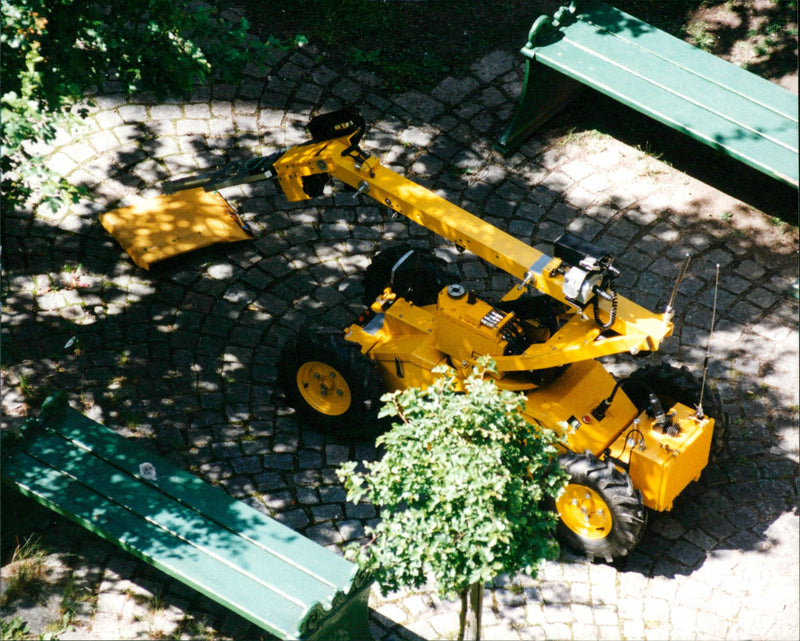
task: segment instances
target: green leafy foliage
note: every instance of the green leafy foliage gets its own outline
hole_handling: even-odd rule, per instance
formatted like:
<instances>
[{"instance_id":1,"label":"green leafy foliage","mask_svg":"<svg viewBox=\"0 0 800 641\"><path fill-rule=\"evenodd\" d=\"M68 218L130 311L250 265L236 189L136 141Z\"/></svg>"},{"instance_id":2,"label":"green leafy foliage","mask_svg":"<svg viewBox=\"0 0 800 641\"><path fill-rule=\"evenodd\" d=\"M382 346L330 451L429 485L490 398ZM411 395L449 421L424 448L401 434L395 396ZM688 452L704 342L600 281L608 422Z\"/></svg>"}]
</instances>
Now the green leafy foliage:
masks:
<instances>
[{"instance_id":1,"label":"green leafy foliage","mask_svg":"<svg viewBox=\"0 0 800 641\"><path fill-rule=\"evenodd\" d=\"M531 426L521 415L525 400L522 395L498 389L490 374L492 365L485 361L465 382L461 393L452 374L440 369L442 376L426 390L410 389L385 395L382 414L396 418L393 428L377 440L386 449L382 460L365 464L368 473L358 472L356 462L345 463L338 471L352 502L368 500L380 509L381 521L369 532L373 541L358 551L359 563L372 569L385 594L403 586L420 587L433 577L442 598L454 598L473 584L485 583L501 573L533 572L541 560L557 557L558 546L553 535L557 517L546 505L561 492L566 478L557 461L556 438L552 432Z\"/></svg>"},{"instance_id":2,"label":"green leafy foliage","mask_svg":"<svg viewBox=\"0 0 800 641\"><path fill-rule=\"evenodd\" d=\"M8 621L4 620L0 620L0 638L7 640L28 639L30 633L28 625L24 620L17 616Z\"/></svg>"},{"instance_id":3,"label":"green leafy foliage","mask_svg":"<svg viewBox=\"0 0 800 641\"><path fill-rule=\"evenodd\" d=\"M75 200L80 194L45 166L41 157L60 131L69 131L84 113L73 106L89 92L116 82L123 92L151 91L160 96L170 93L189 94L194 86L216 77L224 81L236 80L249 60L260 61L269 45L248 36L249 23L244 19L229 19L215 6L184 0L108 0L104 2L82 2L75 0L2 0L2 79L0 143L2 147L2 204L7 207L46 202L56 206L64 199Z\"/></svg>"}]
</instances>

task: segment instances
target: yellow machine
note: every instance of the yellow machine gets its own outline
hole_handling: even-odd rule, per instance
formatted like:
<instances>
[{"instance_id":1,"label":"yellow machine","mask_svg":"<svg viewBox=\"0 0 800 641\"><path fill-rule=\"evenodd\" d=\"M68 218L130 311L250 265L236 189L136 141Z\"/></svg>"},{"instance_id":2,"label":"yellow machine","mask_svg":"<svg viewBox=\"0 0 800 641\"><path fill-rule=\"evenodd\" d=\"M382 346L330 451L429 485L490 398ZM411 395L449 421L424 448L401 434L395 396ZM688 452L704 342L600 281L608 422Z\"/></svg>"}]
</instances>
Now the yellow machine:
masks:
<instances>
[{"instance_id":1,"label":"yellow machine","mask_svg":"<svg viewBox=\"0 0 800 641\"><path fill-rule=\"evenodd\" d=\"M672 305L686 262L665 313L656 314L615 293L612 282L618 274L610 254L568 233L556 239L550 257L391 170L359 147L365 124L357 112L349 109L313 118L309 125L313 140L270 156L224 167L213 174L174 181L167 186L171 191L202 186L205 190L275 177L290 202L319 196L331 177L476 255L518 280L498 302L483 301L459 283L449 281L437 260L405 245L376 254L364 277L366 312L341 335L305 329L283 351L279 374L289 401L310 424L345 437L373 436L380 427L376 417L383 391L430 384L439 365L453 369L459 379L465 377L483 355L497 363L497 386L526 394L526 419L563 434L565 447L561 460L572 479L556 506L560 517L559 532L567 543L589 555L609 559L625 555L640 542L646 523L646 509L669 510L680 493L707 465L715 421L723 416L717 398L707 395L708 416L702 409L703 386L684 368L648 367L619 382L595 359L612 354L654 351L672 332Z\"/></svg>"}]
</instances>

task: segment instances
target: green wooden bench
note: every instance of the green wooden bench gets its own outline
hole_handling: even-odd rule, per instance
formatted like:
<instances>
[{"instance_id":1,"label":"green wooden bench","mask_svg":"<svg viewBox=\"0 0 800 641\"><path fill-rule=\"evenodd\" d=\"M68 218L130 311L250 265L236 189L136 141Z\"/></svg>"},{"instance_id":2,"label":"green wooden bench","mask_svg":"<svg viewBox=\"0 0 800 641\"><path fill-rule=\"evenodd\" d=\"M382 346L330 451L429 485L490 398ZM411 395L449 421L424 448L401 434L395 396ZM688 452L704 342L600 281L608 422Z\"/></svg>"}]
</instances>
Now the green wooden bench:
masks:
<instances>
[{"instance_id":1,"label":"green wooden bench","mask_svg":"<svg viewBox=\"0 0 800 641\"><path fill-rule=\"evenodd\" d=\"M576 2L560 8L552 17L540 15L531 28L528 41L521 51L526 58L526 75L521 95L510 124L496 145L504 154L512 151L586 86L598 91L773 177L796 188L798 184L798 97L779 86L701 50L605 3L590 1Z\"/></svg>"},{"instance_id":2,"label":"green wooden bench","mask_svg":"<svg viewBox=\"0 0 800 641\"><path fill-rule=\"evenodd\" d=\"M3 439L2 480L43 505L72 520L191 587L280 639L369 639L367 619L370 581L355 565L186 472L70 408L60 395L47 399L38 418L28 422L16 440Z\"/></svg>"}]
</instances>

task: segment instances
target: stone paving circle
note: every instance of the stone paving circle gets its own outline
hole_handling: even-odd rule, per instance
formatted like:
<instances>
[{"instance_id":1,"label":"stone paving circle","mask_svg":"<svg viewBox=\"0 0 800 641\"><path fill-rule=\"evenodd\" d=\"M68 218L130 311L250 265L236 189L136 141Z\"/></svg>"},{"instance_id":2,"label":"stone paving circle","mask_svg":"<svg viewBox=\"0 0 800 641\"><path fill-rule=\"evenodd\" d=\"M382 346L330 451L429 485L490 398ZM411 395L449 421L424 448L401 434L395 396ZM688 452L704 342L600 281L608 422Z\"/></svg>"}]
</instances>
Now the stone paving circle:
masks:
<instances>
[{"instance_id":1,"label":"stone paving circle","mask_svg":"<svg viewBox=\"0 0 800 641\"><path fill-rule=\"evenodd\" d=\"M669 513L652 514L646 540L622 564L590 563L565 551L533 576L498 577L485 591L484 639L798 639L798 302L787 291L798 276L796 228L599 130L547 129L506 159L490 148L507 121L522 83L523 60L497 51L425 94L413 90L386 98L368 73L342 75L326 65L314 46L276 53L268 69L251 68L239 85L199 90L190 100L166 102L109 91L95 97L84 129L54 144L47 163L73 183L88 186L91 197L61 212L5 212L3 223L2 409L4 427L13 427L36 410L31 400L60 387L74 407L332 550L360 540L377 513L371 506L349 504L334 471L343 461L375 458L374 444L341 442L300 426L275 386L280 346L304 322L342 328L360 311L361 273L378 249L406 239L444 258L464 283L484 296L498 296L510 286L508 278L404 219L391 218L377 205L339 190L305 203L289 203L270 182L224 191L257 233L255 240L209 248L155 265L148 271L137 268L98 223L98 213L158 194L162 181L304 141L308 117L354 103L370 125L363 144L390 167L545 251L565 229L606 247L618 257L620 293L652 309L664 308L685 252L693 254L688 277L678 293L675 337L656 355L608 361L617 374L660 360L699 369L705 355L717 267L720 277L710 379L726 403L731 426L701 479L686 490ZM35 635L51 629L68 587L74 601L71 620L57 632L61 639L260 638L264 632L125 553L30 503L4 509L3 558L20 537L37 530L47 548L49 597L3 607L2 619L23 618ZM376 586L371 595L370 634L378 639L453 639L458 626L458 605L437 599L434 588L381 595Z\"/></svg>"}]
</instances>

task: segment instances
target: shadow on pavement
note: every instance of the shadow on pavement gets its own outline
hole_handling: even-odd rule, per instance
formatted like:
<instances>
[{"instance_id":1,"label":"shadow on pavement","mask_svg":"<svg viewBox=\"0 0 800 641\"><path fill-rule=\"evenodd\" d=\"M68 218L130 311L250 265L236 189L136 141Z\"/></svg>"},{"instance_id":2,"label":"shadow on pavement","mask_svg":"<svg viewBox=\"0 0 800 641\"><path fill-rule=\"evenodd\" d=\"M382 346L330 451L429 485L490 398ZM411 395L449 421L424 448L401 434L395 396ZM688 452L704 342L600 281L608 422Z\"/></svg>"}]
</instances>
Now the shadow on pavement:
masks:
<instances>
[{"instance_id":1,"label":"shadow on pavement","mask_svg":"<svg viewBox=\"0 0 800 641\"><path fill-rule=\"evenodd\" d=\"M441 247L438 239L408 221L388 219L377 205L354 201L350 194L335 193L307 203L288 203L272 184L242 188L227 197L259 232L256 240L213 247L154 266L148 273L138 269L99 225L96 214L119 205L119 193L147 192L160 181L286 143L270 130L240 137L183 136L189 151L174 161L151 162L162 153L158 130L140 125L131 144L104 164L108 173L91 183L96 199L68 224L22 213L3 226L4 268L3 372L5 424L15 424L49 392L62 388L83 412L132 439L142 439L179 465L323 544L337 545L335 521L350 516L333 471L333 455L358 459L376 456L371 444L346 445L298 426L275 389L281 344L306 321L342 328L361 310L361 272L379 247L406 238L429 250ZM746 272L723 293L719 328L728 334L723 348L716 348L712 378L723 390L732 424L724 447L697 482L680 497L671 513L655 516L644 542L623 567L649 576L694 572L715 550L768 550L767 530L783 514L797 511L797 463L774 445L797 419L797 408L751 367L759 337L784 333L797 307L771 289L763 306L750 305L742 294L752 287ZM396 118L368 133L365 144L376 153L391 152L391 165L426 174L419 180L464 207L537 244L546 244L567 227L585 232L587 240L608 240L621 260L626 295L652 308L663 307L678 269L680 246L654 232L659 220L629 222L641 213L610 198L601 212L565 205L560 190L528 179L530 161L506 164L497 173L481 158L486 146L467 149L443 132L434 136L427 153L396 141L404 127L425 124ZM712 267L728 247L728 232L698 211L678 224L707 238L678 300L681 352L667 353L701 363L712 298ZM502 279L468 256L440 248L464 281L491 293ZM751 248L776 254L773 264L752 264L767 279L781 277L792 252L759 246L760 238L748 238ZM306 491L336 494L329 516L298 499Z\"/></svg>"}]
</instances>

